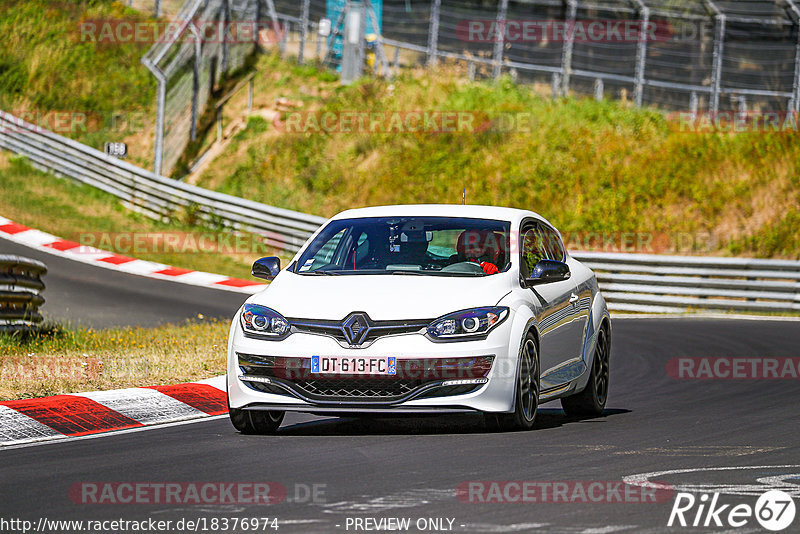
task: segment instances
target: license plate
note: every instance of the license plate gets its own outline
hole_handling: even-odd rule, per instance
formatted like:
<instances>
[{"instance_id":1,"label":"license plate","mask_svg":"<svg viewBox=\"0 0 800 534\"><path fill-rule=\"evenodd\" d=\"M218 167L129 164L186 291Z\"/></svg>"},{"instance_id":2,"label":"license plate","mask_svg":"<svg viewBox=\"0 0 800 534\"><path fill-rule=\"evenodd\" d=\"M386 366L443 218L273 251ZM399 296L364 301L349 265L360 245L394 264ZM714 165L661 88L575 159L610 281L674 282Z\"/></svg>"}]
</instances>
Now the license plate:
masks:
<instances>
[{"instance_id":1,"label":"license plate","mask_svg":"<svg viewBox=\"0 0 800 534\"><path fill-rule=\"evenodd\" d=\"M397 375L396 357L365 357L361 356L357 357L331 356L312 356L311 361L311 373L322 374L374 375Z\"/></svg>"}]
</instances>

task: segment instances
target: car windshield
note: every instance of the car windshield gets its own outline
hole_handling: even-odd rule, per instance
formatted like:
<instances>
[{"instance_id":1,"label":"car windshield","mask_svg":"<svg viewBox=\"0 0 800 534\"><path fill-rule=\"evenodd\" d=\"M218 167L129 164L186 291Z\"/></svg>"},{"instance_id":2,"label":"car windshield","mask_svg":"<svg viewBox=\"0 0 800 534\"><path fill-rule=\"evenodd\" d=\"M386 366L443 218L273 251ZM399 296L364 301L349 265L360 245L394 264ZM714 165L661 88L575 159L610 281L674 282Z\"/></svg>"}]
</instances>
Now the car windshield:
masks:
<instances>
[{"instance_id":1,"label":"car windshield","mask_svg":"<svg viewBox=\"0 0 800 534\"><path fill-rule=\"evenodd\" d=\"M464 218L436 217L372 217L337 220L333 221L322 230L304 252L293 269L295 273L306 275L384 274L456 276L486 276L507 270L509 263L509 245L510 223L504 221Z\"/></svg>"}]
</instances>

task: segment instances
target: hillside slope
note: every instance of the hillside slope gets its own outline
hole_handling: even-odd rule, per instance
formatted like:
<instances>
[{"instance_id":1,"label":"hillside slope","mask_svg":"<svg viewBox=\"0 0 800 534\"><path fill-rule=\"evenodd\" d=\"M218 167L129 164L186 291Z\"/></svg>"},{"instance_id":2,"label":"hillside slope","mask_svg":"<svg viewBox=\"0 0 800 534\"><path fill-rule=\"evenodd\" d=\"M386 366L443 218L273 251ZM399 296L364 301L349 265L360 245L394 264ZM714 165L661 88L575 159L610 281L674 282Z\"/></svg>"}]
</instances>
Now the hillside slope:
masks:
<instances>
[{"instance_id":1,"label":"hillside slope","mask_svg":"<svg viewBox=\"0 0 800 534\"><path fill-rule=\"evenodd\" d=\"M641 235L654 246L642 247L642 252L712 253L800 258L800 148L796 134L722 133L683 133L658 110L638 110L625 103L584 99L550 100L505 78L493 83L470 82L444 71L433 76L427 71L405 72L393 81L365 80L344 88L308 67L301 68L268 56L259 63L258 94L278 94L296 102L296 109L280 113L284 124L276 124L263 109L249 117L248 124L196 181L200 185L290 209L328 216L346 208L378 204L460 202L465 188L468 203L501 205L533 209L555 222L575 248L620 249L626 233ZM403 118L410 112L469 111L476 117L527 117L528 122L458 133L401 133L382 126L371 132L367 127L325 129L308 120L328 111L340 119L347 114L395 113Z\"/></svg>"}]
</instances>

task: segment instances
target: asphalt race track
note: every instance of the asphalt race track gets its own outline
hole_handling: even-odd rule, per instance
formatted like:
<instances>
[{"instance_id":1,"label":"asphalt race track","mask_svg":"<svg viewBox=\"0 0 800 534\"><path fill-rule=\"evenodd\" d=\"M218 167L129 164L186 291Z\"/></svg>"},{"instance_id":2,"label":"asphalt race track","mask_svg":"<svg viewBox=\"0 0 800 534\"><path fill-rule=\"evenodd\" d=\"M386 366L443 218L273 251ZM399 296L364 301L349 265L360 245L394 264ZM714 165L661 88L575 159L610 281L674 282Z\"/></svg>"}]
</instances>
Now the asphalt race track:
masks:
<instances>
[{"instance_id":1,"label":"asphalt race track","mask_svg":"<svg viewBox=\"0 0 800 534\"><path fill-rule=\"evenodd\" d=\"M206 531L213 531L211 519L277 517L281 532L366 532L354 528L356 518L410 518L410 532L422 531L416 521L437 518L452 520L452 532L553 532L597 534L615 532L724 532L732 528L666 528L675 496L656 503L580 501L478 503L455 491L470 481L524 481L544 483L568 481L617 483L633 475L670 471L650 477L682 491L712 488L726 504L755 504L757 495L775 486L800 496L800 398L797 380L678 380L667 375L667 361L677 357L798 357L800 323L793 321L673 318L614 320L612 337L611 394L603 417L583 420L566 418L556 402L542 406L535 431L520 433L486 433L481 420L473 417L410 419L338 419L289 414L277 436L239 435L225 418L0 451L0 501L5 515L31 521L50 520L193 520L205 518ZM146 324L146 314L164 321L185 313L232 313L244 296L106 272L83 275L80 271L97 269L48 256L47 305L53 314L119 302L133 320ZM287 500L273 505L233 504L83 504L75 485L106 482L167 483L276 482L287 489ZM765 531L753 518L736 533ZM317 484L317 499L307 498L308 489ZM19 247L9 252L42 258ZM787 532L797 532L800 521L797 517ZM262 526L246 531L276 532ZM191 529L171 527L170 532L184 532ZM80 304L68 304L76 293Z\"/></svg>"},{"instance_id":2,"label":"asphalt race track","mask_svg":"<svg viewBox=\"0 0 800 534\"><path fill-rule=\"evenodd\" d=\"M44 278L46 288L43 294L45 301L42 311L46 318L70 321L75 324L98 328L117 326L154 326L168 322L175 323L201 315L230 319L248 296L244 294L209 288L205 288L124 273L71 260L0 238L0 254L11 254L40 260L48 266L48 272Z\"/></svg>"}]
</instances>

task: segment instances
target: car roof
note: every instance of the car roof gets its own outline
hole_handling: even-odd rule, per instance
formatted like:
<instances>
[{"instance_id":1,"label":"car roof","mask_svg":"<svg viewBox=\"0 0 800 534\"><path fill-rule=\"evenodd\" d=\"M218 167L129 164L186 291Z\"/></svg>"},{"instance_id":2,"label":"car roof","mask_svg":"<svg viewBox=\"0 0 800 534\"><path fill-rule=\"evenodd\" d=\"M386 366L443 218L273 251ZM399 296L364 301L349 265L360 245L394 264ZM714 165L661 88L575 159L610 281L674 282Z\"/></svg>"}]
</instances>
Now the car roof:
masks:
<instances>
[{"instance_id":1,"label":"car roof","mask_svg":"<svg viewBox=\"0 0 800 534\"><path fill-rule=\"evenodd\" d=\"M549 223L545 218L532 211L513 208L478 205L444 204L422 204L420 205L400 205L378 206L346 210L334 216L332 220L354 218L377 217L422 216L437 217L461 217L507 221L516 224L525 218L534 217Z\"/></svg>"}]
</instances>

